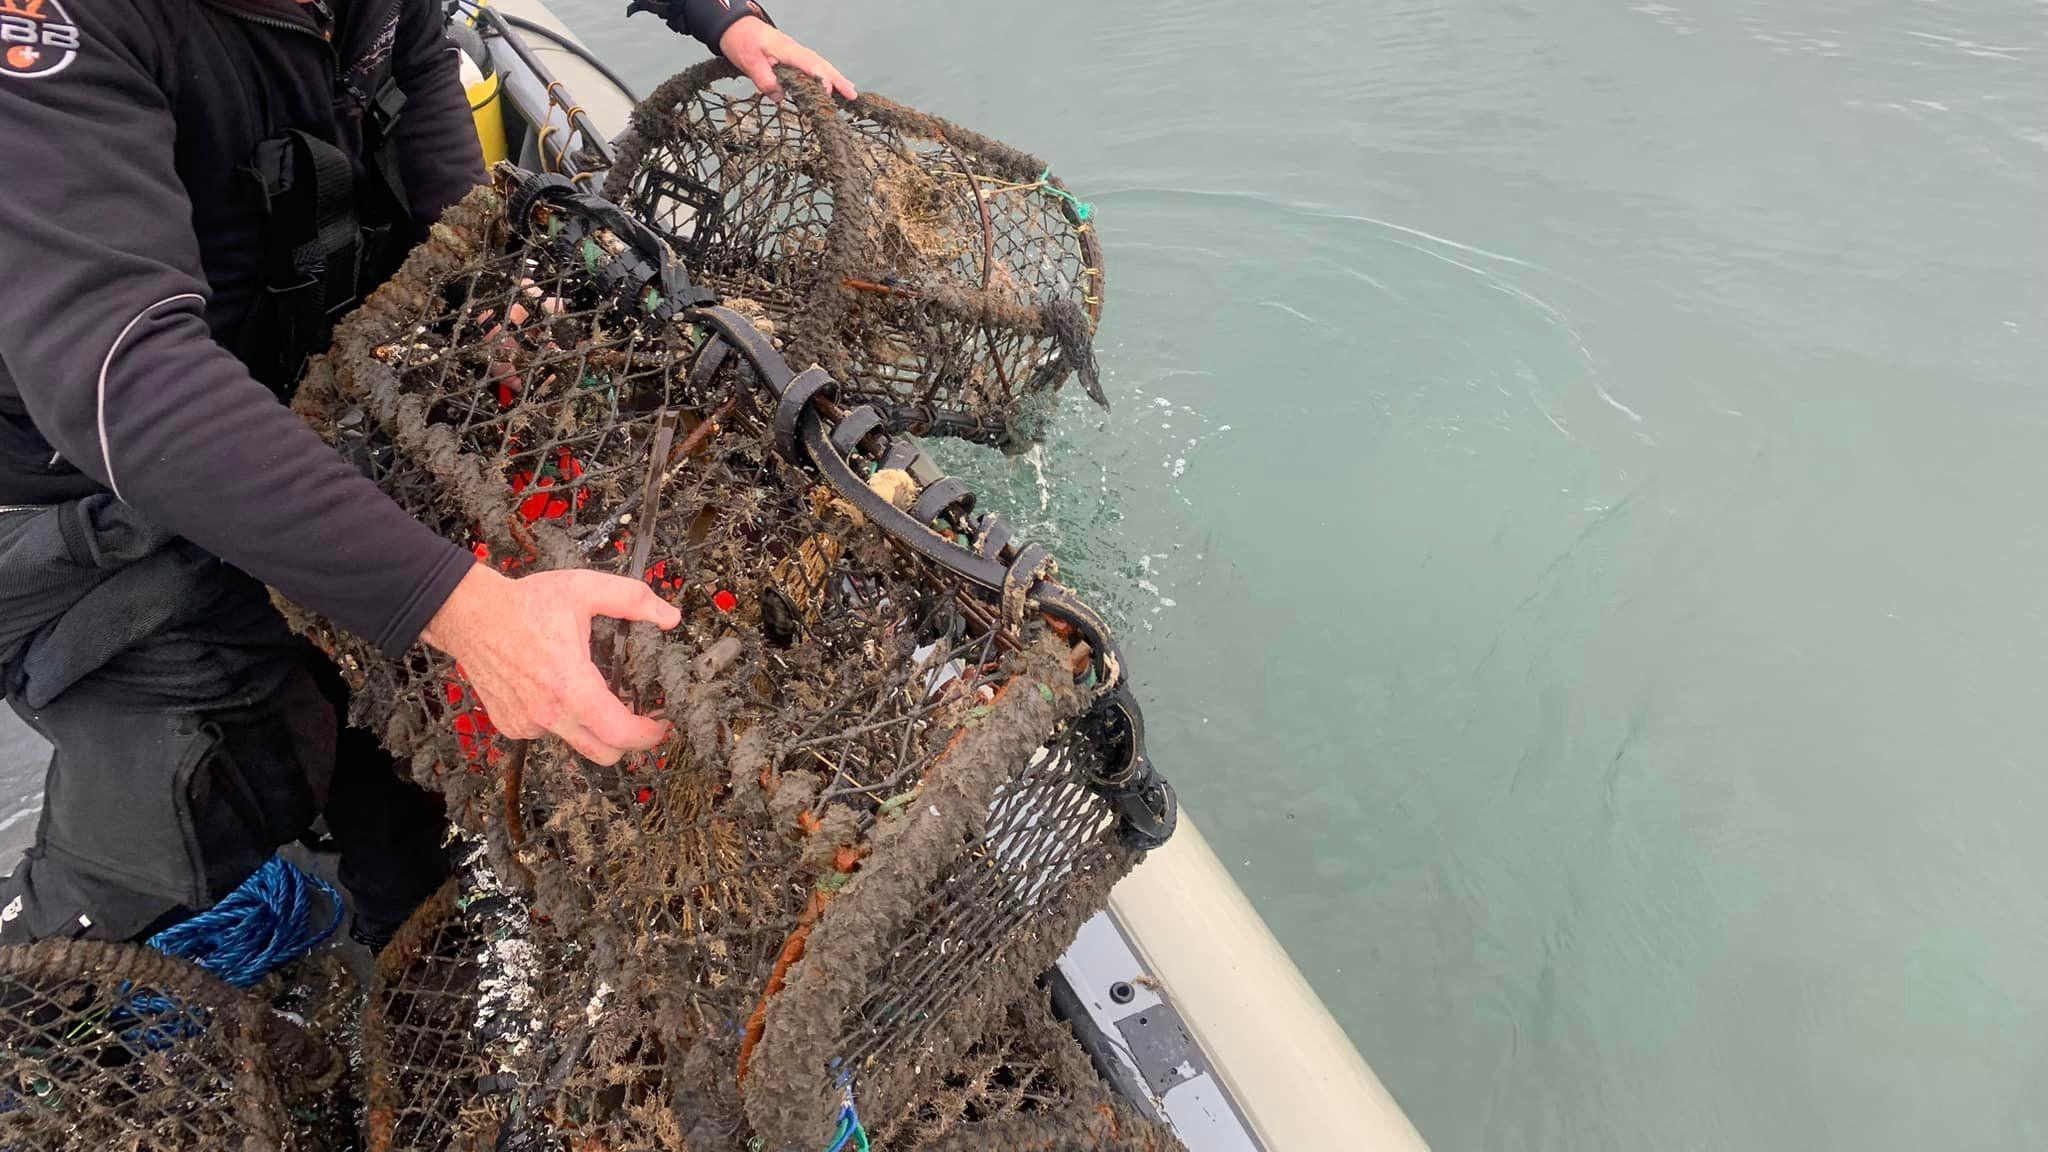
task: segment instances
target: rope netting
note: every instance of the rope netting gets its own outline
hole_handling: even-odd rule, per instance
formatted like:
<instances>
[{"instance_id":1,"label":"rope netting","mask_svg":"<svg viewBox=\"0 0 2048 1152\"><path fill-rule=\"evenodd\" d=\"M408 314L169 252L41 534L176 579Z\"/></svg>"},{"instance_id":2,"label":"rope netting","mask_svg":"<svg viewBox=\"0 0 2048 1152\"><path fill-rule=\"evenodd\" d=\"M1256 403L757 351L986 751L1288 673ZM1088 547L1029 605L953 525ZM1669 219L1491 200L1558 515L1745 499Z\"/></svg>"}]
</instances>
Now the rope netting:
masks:
<instances>
[{"instance_id":1,"label":"rope netting","mask_svg":"<svg viewBox=\"0 0 2048 1152\"><path fill-rule=\"evenodd\" d=\"M407 510L507 573L579 567L639 577L683 611L673 632L598 625L592 651L624 700L674 722L667 745L602 768L555 742L501 739L456 667L421 648L399 662L310 615L289 614L335 658L356 691L353 720L378 732L484 848L470 891L434 902L383 958L364 1026L375 1148L826 1148L850 1091L870 1117L938 1116L949 1068L965 1067L1144 849L1171 830L1171 793L1151 772L1108 628L1054 580L1050 556L1021 542L874 410L819 370L794 374L759 330L672 275L659 242L607 203L505 174L451 211L396 278L347 321L294 406ZM923 1149L960 1124L902 1120L886 1148Z\"/></svg>"},{"instance_id":2,"label":"rope netting","mask_svg":"<svg viewBox=\"0 0 2048 1152\"><path fill-rule=\"evenodd\" d=\"M340 1070L334 1056L291 1023L191 964L139 946L86 941L53 941L0 948L0 1151L51 1152L58 1149L270 1152L299 1146L280 1086L329 1085Z\"/></svg>"},{"instance_id":3,"label":"rope netting","mask_svg":"<svg viewBox=\"0 0 2048 1152\"><path fill-rule=\"evenodd\" d=\"M1054 1016L1048 997L1036 991L1011 1001L980 1041L936 1077L937 1082L914 1106L876 1126L873 1142L882 1149L910 1146L931 1149L1055 1148L1109 1152L1163 1152L1181 1147L1164 1128L1139 1117L1113 1099L1066 1025Z\"/></svg>"},{"instance_id":4,"label":"rope netting","mask_svg":"<svg viewBox=\"0 0 2048 1152\"><path fill-rule=\"evenodd\" d=\"M841 397L874 404L895 430L953 435L1018 450L1040 439L1057 390L1076 371L1092 397L1105 404L1091 346L1104 295L1103 260L1088 206L1075 199L1042 161L966 129L871 94L841 106L810 78L784 69L784 104L759 95L724 61L711 61L668 80L637 107L606 185L606 195L661 230L732 307L763 320L795 362L822 364L841 383Z\"/></svg>"},{"instance_id":5,"label":"rope netting","mask_svg":"<svg viewBox=\"0 0 2048 1152\"><path fill-rule=\"evenodd\" d=\"M434 1148L491 1147L505 1118L492 1105L502 1099L480 1090L490 1073L485 1054L486 1041L479 1026L483 983L493 944L483 927L458 906L458 890L452 881L418 909L380 954L362 1012L361 1041L366 1060L366 1143L373 1152ZM449 1141L466 1112L471 1141Z\"/></svg>"}]
</instances>

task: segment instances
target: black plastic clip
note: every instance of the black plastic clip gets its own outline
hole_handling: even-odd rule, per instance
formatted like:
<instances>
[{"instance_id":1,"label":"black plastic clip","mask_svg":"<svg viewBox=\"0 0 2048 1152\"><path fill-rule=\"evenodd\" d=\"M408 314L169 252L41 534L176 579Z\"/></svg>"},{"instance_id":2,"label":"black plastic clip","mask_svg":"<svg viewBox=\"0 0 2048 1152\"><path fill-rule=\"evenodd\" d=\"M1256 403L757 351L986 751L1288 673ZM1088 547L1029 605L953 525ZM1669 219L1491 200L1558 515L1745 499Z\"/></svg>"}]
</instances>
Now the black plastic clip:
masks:
<instances>
[{"instance_id":1,"label":"black plastic clip","mask_svg":"<svg viewBox=\"0 0 2048 1152\"><path fill-rule=\"evenodd\" d=\"M958 505L971 514L975 498L974 494L965 482L956 477L942 477L924 490L913 507L912 514L920 523L932 524L949 509Z\"/></svg>"},{"instance_id":2,"label":"black plastic clip","mask_svg":"<svg viewBox=\"0 0 2048 1152\"><path fill-rule=\"evenodd\" d=\"M847 413L832 431L830 441L835 450L843 457L851 457L861 442L883 422L881 414L872 405L862 405Z\"/></svg>"},{"instance_id":3,"label":"black plastic clip","mask_svg":"<svg viewBox=\"0 0 2048 1152\"><path fill-rule=\"evenodd\" d=\"M1001 516L991 512L982 517L978 525L979 539L976 550L984 559L1000 561L1001 554L1014 538L1013 530Z\"/></svg>"},{"instance_id":4,"label":"black plastic clip","mask_svg":"<svg viewBox=\"0 0 2048 1152\"><path fill-rule=\"evenodd\" d=\"M893 438L880 463L881 470L907 470L921 452L921 445L912 437L905 435Z\"/></svg>"}]
</instances>

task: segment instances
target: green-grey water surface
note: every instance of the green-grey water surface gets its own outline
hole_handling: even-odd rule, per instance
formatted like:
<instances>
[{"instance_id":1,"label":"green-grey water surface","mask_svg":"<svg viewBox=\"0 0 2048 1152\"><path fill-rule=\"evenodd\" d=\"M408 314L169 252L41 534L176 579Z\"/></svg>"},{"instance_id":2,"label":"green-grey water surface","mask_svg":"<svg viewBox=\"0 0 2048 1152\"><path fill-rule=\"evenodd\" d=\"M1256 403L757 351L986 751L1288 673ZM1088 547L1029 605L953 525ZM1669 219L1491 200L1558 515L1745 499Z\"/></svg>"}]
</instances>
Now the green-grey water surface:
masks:
<instances>
[{"instance_id":1,"label":"green-grey water surface","mask_svg":"<svg viewBox=\"0 0 2048 1152\"><path fill-rule=\"evenodd\" d=\"M2044 691L2048 353L2048 5L2038 0L1751 0L1245 4L1198 0L1049 5L783 0L777 17L863 84L1038 151L1099 209L1111 293L1101 346L1116 410L1106 417L1070 394L1040 462L979 461L974 477L1120 614L1149 710L1155 754L1234 873L1379 1074L1437 1149L2033 1149L2048 1143L2048 937ZM612 0L558 0L559 11L645 90L696 53Z\"/></svg>"}]
</instances>

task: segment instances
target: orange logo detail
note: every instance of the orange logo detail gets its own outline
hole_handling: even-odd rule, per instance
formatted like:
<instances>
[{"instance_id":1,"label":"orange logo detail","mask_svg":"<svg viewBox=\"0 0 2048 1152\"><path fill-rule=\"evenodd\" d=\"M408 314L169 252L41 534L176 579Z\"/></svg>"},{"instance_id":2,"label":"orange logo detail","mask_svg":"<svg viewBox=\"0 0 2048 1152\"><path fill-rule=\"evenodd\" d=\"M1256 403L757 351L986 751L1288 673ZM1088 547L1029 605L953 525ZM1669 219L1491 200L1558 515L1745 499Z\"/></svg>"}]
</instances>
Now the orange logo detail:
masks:
<instances>
[{"instance_id":1,"label":"orange logo detail","mask_svg":"<svg viewBox=\"0 0 2048 1152\"><path fill-rule=\"evenodd\" d=\"M28 45L16 45L7 50L5 60L9 67L22 71L27 71L34 67L39 60L41 55L36 49Z\"/></svg>"},{"instance_id":2,"label":"orange logo detail","mask_svg":"<svg viewBox=\"0 0 2048 1152\"><path fill-rule=\"evenodd\" d=\"M22 16L40 21L44 18L43 10L47 0L0 0L0 14L8 14Z\"/></svg>"}]
</instances>

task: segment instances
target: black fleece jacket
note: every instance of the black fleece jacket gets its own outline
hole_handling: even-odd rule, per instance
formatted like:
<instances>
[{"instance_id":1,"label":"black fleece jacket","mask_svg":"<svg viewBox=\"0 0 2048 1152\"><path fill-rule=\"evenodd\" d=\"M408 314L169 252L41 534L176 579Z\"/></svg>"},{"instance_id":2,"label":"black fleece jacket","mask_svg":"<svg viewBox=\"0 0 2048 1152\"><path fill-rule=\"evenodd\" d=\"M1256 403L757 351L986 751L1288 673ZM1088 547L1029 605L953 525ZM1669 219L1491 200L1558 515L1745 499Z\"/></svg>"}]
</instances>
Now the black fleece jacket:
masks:
<instances>
[{"instance_id":1,"label":"black fleece jacket","mask_svg":"<svg viewBox=\"0 0 2048 1152\"><path fill-rule=\"evenodd\" d=\"M334 0L331 39L315 7L288 0L6 0L0 3L0 112L9 154L0 171L0 505L49 504L103 491L395 655L408 648L472 563L472 556L408 517L283 406L230 352L261 283L260 208L252 185L238 173L257 143L291 127L306 131L361 157L361 106L342 95L350 84L370 93L390 74L408 97L394 135L399 171L416 221L433 221L481 178L481 158L451 45L435 0ZM748 4L683 0L669 21L713 45Z\"/></svg>"}]
</instances>

